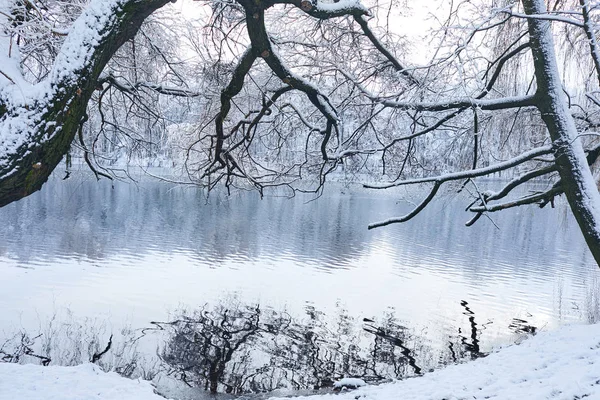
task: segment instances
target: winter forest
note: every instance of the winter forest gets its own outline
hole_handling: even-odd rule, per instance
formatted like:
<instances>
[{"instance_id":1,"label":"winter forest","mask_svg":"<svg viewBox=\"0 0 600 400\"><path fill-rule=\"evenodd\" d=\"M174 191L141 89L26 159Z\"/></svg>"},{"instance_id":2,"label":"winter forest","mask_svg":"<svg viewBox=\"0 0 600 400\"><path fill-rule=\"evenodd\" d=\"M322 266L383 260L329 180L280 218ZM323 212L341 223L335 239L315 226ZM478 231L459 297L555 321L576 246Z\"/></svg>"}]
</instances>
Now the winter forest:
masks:
<instances>
[{"instance_id":1,"label":"winter forest","mask_svg":"<svg viewBox=\"0 0 600 400\"><path fill-rule=\"evenodd\" d=\"M600 2L592 0L436 0L422 3L401 0L0 0L0 253L0 308L7 310L0 320L0 399L33 398L47 390L50 373L67 386L79 378L84 393L116 388L115 398L203 398L206 393L262 397L339 394L385 400L401 390L413 399L506 398L550 398L556 394L600 399L599 377L592 367L600 358L597 350L576 351L594 336L594 325L576 329L572 325L600 321L600 200L597 163L600 151ZM548 365L537 349L552 347L559 354L543 379L511 366L526 359ZM153 386L133 387L125 378L151 380ZM18 379L40 383L29 392L23 391ZM455 377L471 374L472 389ZM41 369L17 369L22 364L39 364ZM522 388L513 383L525 374ZM496 350L525 340L527 344ZM71 399L60 390L56 398Z\"/></svg>"}]
</instances>

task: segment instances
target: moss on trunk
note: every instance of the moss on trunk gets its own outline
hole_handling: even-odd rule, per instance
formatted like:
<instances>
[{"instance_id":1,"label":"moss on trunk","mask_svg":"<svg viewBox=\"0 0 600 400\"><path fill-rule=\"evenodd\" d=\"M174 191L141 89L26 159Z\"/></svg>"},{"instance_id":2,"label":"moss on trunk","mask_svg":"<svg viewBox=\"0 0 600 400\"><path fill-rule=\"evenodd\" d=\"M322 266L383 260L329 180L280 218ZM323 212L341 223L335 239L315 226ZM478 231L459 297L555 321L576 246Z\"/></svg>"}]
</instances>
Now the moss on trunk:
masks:
<instances>
[{"instance_id":1,"label":"moss on trunk","mask_svg":"<svg viewBox=\"0 0 600 400\"><path fill-rule=\"evenodd\" d=\"M75 83L55 82L54 97L43 104L32 104L22 108L12 109L0 103L0 119L18 118L21 113L38 110L34 132L28 132L32 139L17 149L14 154L9 154L9 164L0 170L0 207L25 197L39 190L68 151L83 117L101 72L118 49L126 42L135 36L143 21L154 11L166 4L170 0L131 0L126 2L107 26L103 27L103 40L95 49L91 59L82 70L77 72L78 78Z\"/></svg>"}]
</instances>

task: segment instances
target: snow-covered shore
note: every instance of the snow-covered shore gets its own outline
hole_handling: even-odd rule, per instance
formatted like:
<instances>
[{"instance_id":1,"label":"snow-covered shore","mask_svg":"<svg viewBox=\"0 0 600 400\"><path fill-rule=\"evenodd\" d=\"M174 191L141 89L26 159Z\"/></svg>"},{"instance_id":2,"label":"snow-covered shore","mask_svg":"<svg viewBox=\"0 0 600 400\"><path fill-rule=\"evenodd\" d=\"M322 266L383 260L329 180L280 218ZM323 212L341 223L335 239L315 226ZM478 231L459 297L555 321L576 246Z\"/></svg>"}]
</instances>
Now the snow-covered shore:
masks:
<instances>
[{"instance_id":1,"label":"snow-covered shore","mask_svg":"<svg viewBox=\"0 0 600 400\"><path fill-rule=\"evenodd\" d=\"M600 399L600 324L596 325L567 326L553 332L544 332L517 345L508 347L481 359L464 364L451 366L422 376L379 386L369 386L345 393L310 396L311 400L338 400L412 400L504 399L508 400L527 399ZM0 364L0 400L53 400L83 400L87 399L106 400L147 400L160 399L149 382L125 379L113 373L104 373L91 364L74 367L45 367L29 365Z\"/></svg>"},{"instance_id":2,"label":"snow-covered shore","mask_svg":"<svg viewBox=\"0 0 600 400\"><path fill-rule=\"evenodd\" d=\"M360 396L361 400L418 400L499 399L514 400L525 399L529 400L546 399L600 399L600 324L583 326L567 326L553 332L543 332L517 345L510 346L488 356L465 364L455 365L415 378L379 386L364 387L344 395L336 400L354 400ZM325 400L326 396L319 396L310 400Z\"/></svg>"},{"instance_id":3,"label":"snow-covered shore","mask_svg":"<svg viewBox=\"0 0 600 400\"><path fill-rule=\"evenodd\" d=\"M109 373L102 372L100 368L92 364L88 364L71 367L27 365L0 363L0 400L7 400L160 400L164 400L164 398L154 393L154 389L149 381L127 379L113 372Z\"/></svg>"}]
</instances>

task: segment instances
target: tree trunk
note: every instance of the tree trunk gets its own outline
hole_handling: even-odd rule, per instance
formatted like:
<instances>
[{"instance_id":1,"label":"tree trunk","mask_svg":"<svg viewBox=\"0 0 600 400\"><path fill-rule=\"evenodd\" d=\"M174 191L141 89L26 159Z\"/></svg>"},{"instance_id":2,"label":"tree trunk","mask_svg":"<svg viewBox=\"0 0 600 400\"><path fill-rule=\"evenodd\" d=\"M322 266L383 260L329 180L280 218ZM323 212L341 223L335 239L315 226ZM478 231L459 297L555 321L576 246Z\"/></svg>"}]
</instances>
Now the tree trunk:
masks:
<instances>
[{"instance_id":1,"label":"tree trunk","mask_svg":"<svg viewBox=\"0 0 600 400\"><path fill-rule=\"evenodd\" d=\"M39 190L68 151L86 111L87 104L96 86L100 73L118 49L127 41L134 37L142 23L150 14L171 0L118 0L113 2L115 6L106 19L106 0L94 0L75 23L81 30L73 29L66 40L49 79L36 86L41 89L39 95L24 96L24 101L10 97L11 89L10 85L0 92L0 207L27 196Z\"/></svg>"},{"instance_id":2,"label":"tree trunk","mask_svg":"<svg viewBox=\"0 0 600 400\"><path fill-rule=\"evenodd\" d=\"M217 394L218 392L218 384L220 376L219 372L214 364L211 364L211 365L209 373L209 384L210 382L209 389L211 394Z\"/></svg>"},{"instance_id":3,"label":"tree trunk","mask_svg":"<svg viewBox=\"0 0 600 400\"><path fill-rule=\"evenodd\" d=\"M573 119L569 110L563 90L556 58L553 39L549 21L530 18L528 22L530 40L537 84L537 101L536 105L547 127L555 149L554 157L561 179L562 186L567 199L588 246L596 262L600 267L600 195L590 169ZM544 0L522 0L526 14L542 14L546 12Z\"/></svg>"}]
</instances>

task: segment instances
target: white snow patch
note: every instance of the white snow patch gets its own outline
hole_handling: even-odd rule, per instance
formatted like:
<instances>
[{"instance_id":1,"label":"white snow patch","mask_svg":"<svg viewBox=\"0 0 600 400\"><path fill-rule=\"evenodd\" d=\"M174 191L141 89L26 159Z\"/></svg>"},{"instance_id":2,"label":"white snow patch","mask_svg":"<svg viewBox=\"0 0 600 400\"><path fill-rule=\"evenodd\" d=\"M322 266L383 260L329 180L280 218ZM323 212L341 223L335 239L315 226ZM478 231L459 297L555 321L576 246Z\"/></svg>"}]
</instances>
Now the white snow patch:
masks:
<instances>
[{"instance_id":1,"label":"white snow patch","mask_svg":"<svg viewBox=\"0 0 600 400\"><path fill-rule=\"evenodd\" d=\"M339 0L341 1L330 3L325 3L321 1L317 2L317 10L326 12L331 13L335 13L344 11L349 10L356 9L364 11L365 13L369 11L365 6L361 4L360 0Z\"/></svg>"},{"instance_id":2,"label":"white snow patch","mask_svg":"<svg viewBox=\"0 0 600 400\"><path fill-rule=\"evenodd\" d=\"M356 388L366 386L366 382L364 380L357 378L344 378L334 383L334 388L340 389L345 387L350 388Z\"/></svg>"},{"instance_id":3,"label":"white snow patch","mask_svg":"<svg viewBox=\"0 0 600 400\"><path fill-rule=\"evenodd\" d=\"M165 400L154 392L151 383L147 381L126 379L113 372L105 373L93 364L88 364L71 367L24 365L4 363L0 363L0 400L131 400Z\"/></svg>"},{"instance_id":4,"label":"white snow patch","mask_svg":"<svg viewBox=\"0 0 600 400\"><path fill-rule=\"evenodd\" d=\"M122 6L123 0L103 0L91 2L84 12L74 23L67 37L55 62L50 78L52 82L59 82L65 79L75 78L74 72L84 68L90 61L95 49L100 43L106 33L102 31L110 25L111 21L115 18L115 13Z\"/></svg>"}]
</instances>

